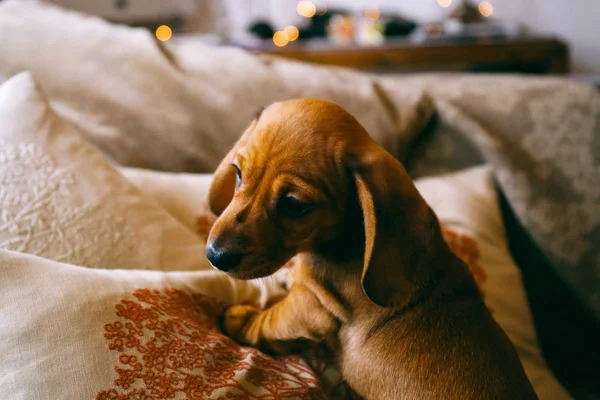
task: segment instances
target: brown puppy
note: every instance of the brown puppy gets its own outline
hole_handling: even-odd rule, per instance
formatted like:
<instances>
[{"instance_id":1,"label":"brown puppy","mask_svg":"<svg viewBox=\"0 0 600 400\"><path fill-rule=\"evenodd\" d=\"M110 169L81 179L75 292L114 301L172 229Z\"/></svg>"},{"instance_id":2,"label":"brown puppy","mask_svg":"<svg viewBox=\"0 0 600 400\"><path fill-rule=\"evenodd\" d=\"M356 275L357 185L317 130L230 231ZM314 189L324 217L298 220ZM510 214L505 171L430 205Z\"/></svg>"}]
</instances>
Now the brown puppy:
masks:
<instances>
[{"instance_id":1,"label":"brown puppy","mask_svg":"<svg viewBox=\"0 0 600 400\"><path fill-rule=\"evenodd\" d=\"M343 376L356 392L367 399L537 399L513 346L487 310L467 266L450 251L442 236L437 218L422 198L401 164L375 142L354 118L334 103L316 99L299 99L273 104L258 115L216 171L209 197L210 208L218 217L210 232L207 255L214 266L239 279L250 279L270 275L294 255L300 254L300 264L293 269L294 281L288 296L262 312L248 306L235 306L227 311L224 328L239 342L281 352L282 342L298 339L320 340L330 333L337 333L341 344L340 365Z\"/></svg>"}]
</instances>

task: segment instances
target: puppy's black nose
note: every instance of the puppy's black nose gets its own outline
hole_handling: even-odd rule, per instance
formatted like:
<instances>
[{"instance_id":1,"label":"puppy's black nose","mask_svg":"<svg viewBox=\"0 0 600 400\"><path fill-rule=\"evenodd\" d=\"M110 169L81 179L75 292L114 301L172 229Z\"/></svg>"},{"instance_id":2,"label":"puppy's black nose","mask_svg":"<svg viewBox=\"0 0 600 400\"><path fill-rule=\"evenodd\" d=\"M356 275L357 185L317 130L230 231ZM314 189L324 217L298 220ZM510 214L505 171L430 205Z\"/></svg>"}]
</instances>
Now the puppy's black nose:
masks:
<instances>
[{"instance_id":1,"label":"puppy's black nose","mask_svg":"<svg viewBox=\"0 0 600 400\"><path fill-rule=\"evenodd\" d=\"M208 244L206 251L206 255L208 259L214 267L220 270L225 271L229 271L233 269L238 266L241 261L243 257L242 253L224 249L218 246L215 246L214 241Z\"/></svg>"}]
</instances>

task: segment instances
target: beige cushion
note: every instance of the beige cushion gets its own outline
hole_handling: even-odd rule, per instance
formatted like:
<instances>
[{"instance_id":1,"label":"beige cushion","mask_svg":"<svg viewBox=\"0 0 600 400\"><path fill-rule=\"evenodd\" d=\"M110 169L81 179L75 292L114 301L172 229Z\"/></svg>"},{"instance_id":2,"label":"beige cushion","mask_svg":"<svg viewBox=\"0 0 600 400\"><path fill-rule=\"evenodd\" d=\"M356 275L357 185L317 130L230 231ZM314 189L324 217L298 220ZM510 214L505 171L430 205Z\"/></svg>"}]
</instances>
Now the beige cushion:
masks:
<instances>
[{"instance_id":1,"label":"beige cushion","mask_svg":"<svg viewBox=\"0 0 600 400\"><path fill-rule=\"evenodd\" d=\"M10 249L89 267L179 270L194 270L211 268L205 256L205 245L189 230L152 201L147 199L116 170L100 153L91 146L66 122L56 115L36 86L29 73L21 73L0 86L0 196L0 249Z\"/></svg>"},{"instance_id":2,"label":"beige cushion","mask_svg":"<svg viewBox=\"0 0 600 400\"><path fill-rule=\"evenodd\" d=\"M0 341L0 397L7 400L90 399L106 400L113 399L226 399L233 395L245 399L284 398L321 399L318 381L311 369L298 357L271 358L254 349L240 347L220 332L218 318L224 306L245 302L264 304L269 298L281 294L281 287L272 281L263 286L255 281L235 281L214 270L187 272L91 269L51 261L19 253L0 250L0 318L2 330Z\"/></svg>"},{"instance_id":3,"label":"beige cushion","mask_svg":"<svg viewBox=\"0 0 600 400\"><path fill-rule=\"evenodd\" d=\"M203 217L208 210L206 201L212 180L212 174L172 173L149 170L136 168L120 167L119 171L132 183L142 191L146 197L152 199L187 228L201 235L206 238L207 234L206 229L199 231L204 221Z\"/></svg>"},{"instance_id":4,"label":"beige cushion","mask_svg":"<svg viewBox=\"0 0 600 400\"><path fill-rule=\"evenodd\" d=\"M249 123L258 107L277 101L298 97L319 97L336 101L353 113L373 136L395 154L403 156L406 145L431 114L432 106L428 99L408 85L389 90L372 76L355 72L254 56L240 49L211 46L189 41L165 44L155 41L150 31L112 25L99 19L65 11L53 6L15 0L0 2L0 31L10 34L10 40L0 40L0 74L8 77L24 70L29 70L46 93L56 112L76 126L82 134L123 165L175 171L209 172L213 170Z\"/></svg>"}]
</instances>

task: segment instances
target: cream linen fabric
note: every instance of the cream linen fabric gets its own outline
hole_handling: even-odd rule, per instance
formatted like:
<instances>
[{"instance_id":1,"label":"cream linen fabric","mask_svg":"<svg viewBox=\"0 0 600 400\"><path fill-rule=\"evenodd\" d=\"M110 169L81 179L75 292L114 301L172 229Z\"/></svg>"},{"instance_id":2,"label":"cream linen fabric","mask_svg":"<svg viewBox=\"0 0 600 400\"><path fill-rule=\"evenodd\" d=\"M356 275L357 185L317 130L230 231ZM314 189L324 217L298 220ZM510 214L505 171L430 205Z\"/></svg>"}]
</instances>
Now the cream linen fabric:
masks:
<instances>
[{"instance_id":1,"label":"cream linen fabric","mask_svg":"<svg viewBox=\"0 0 600 400\"><path fill-rule=\"evenodd\" d=\"M0 197L0 249L9 249L89 267L177 270L193 270L211 268L205 257L205 246L195 235L153 202L147 199L132 185L96 150L82 139L69 124L56 115L36 86L29 73L21 73L0 86Z\"/></svg>"},{"instance_id":2,"label":"cream linen fabric","mask_svg":"<svg viewBox=\"0 0 600 400\"><path fill-rule=\"evenodd\" d=\"M182 399L227 398L229 392L250 400L266 394L280 395L267 398L321 399L317 379L305 363L297 357L272 359L253 349L240 347L220 333L217 320L222 307L244 302L263 304L271 297L281 295L283 289L273 281L263 285L255 281L235 281L214 270L178 272L90 269L56 262L20 253L0 250L0 355L0 400L111 399L163 398Z\"/></svg>"},{"instance_id":3,"label":"cream linen fabric","mask_svg":"<svg viewBox=\"0 0 600 400\"><path fill-rule=\"evenodd\" d=\"M153 200L180 222L194 232L198 233L198 217L206 213L207 199L213 174L170 173L136 168L119 167L119 171L132 183L142 191L146 197Z\"/></svg>"},{"instance_id":4,"label":"cream linen fabric","mask_svg":"<svg viewBox=\"0 0 600 400\"><path fill-rule=\"evenodd\" d=\"M570 399L569 395L556 379L543 360L520 272L510 255L490 167L482 166L440 176L416 180L416 186L438 216L447 232L445 236L453 249L468 262L484 295L484 299L497 322L507 334L517 349L526 372L536 392L541 400L553 400Z\"/></svg>"},{"instance_id":5,"label":"cream linen fabric","mask_svg":"<svg viewBox=\"0 0 600 400\"><path fill-rule=\"evenodd\" d=\"M10 76L24 70L31 71L58 113L77 127L82 134L122 165L172 171L212 172L249 123L258 108L280 100L306 96L323 98L336 101L353 113L372 135L392 152L402 155L406 145L432 113L432 103L411 87L395 88L391 94L371 76L346 70L315 66L269 58L262 58L236 48L214 47L197 42L163 43L157 42L150 31L113 25L102 20L31 1L9 1L0 2L0 31L10 34L10 39L0 41L0 75Z\"/></svg>"}]
</instances>

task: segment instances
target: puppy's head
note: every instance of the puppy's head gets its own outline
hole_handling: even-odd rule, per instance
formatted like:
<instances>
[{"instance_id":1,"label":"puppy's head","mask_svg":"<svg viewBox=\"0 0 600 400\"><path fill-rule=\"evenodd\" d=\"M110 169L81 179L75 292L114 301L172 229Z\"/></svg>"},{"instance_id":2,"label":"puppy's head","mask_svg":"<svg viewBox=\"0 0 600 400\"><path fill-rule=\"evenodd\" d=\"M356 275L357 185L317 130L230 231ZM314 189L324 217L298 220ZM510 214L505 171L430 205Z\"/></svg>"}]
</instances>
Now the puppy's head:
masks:
<instances>
[{"instance_id":1,"label":"puppy's head","mask_svg":"<svg viewBox=\"0 0 600 400\"><path fill-rule=\"evenodd\" d=\"M358 243L348 243L349 251L364 253L362 280L366 295L379 305L396 305L404 300L398 292L407 292L419 257L426 249L431 228L429 209L418 193L401 164L374 142L358 122L339 106L331 102L315 99L298 99L273 104L257 115L234 147L217 168L209 195L209 207L218 217L209 235L207 255L213 266L237 278L248 279L270 275L297 253L311 251L340 237L359 237ZM358 231L355 235L349 234L348 229Z\"/></svg>"}]
</instances>

